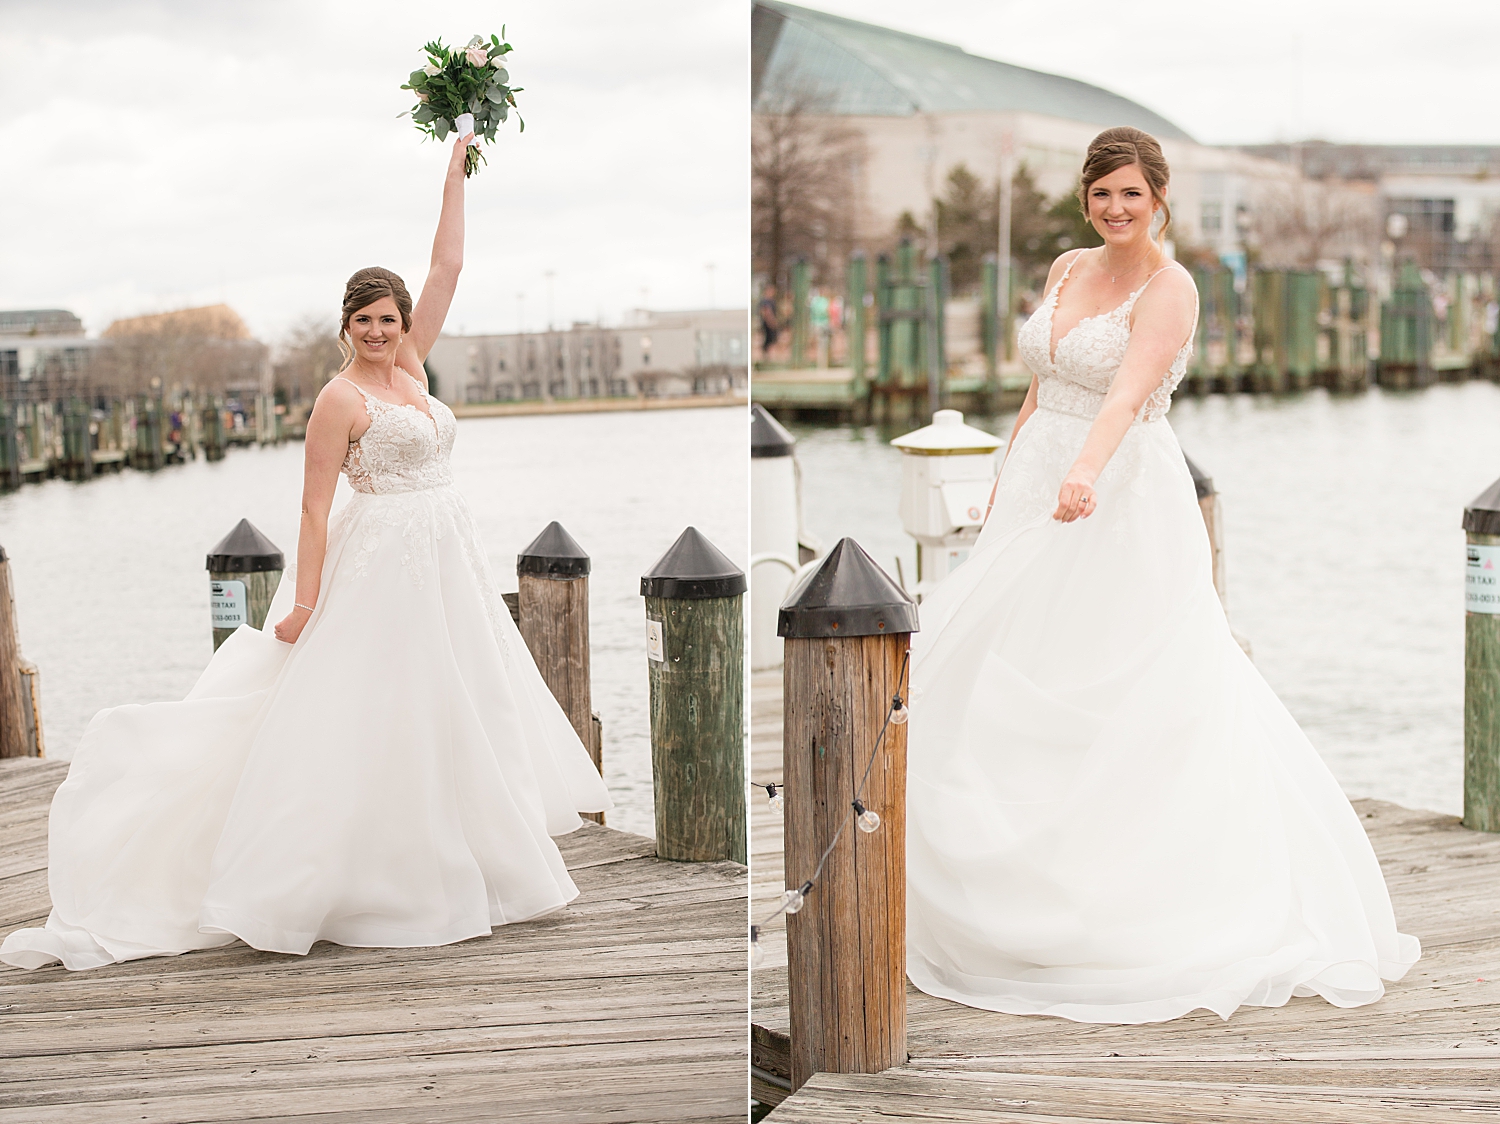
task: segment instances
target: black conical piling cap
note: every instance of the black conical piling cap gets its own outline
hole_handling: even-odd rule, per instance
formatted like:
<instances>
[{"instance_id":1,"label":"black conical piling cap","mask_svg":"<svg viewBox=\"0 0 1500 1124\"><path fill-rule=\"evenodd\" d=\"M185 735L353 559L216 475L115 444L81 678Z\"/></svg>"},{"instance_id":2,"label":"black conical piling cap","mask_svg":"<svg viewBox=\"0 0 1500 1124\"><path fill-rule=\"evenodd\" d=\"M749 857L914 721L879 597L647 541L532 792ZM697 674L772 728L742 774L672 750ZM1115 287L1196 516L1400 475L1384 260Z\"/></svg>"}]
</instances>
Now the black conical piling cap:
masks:
<instances>
[{"instance_id":1,"label":"black conical piling cap","mask_svg":"<svg viewBox=\"0 0 1500 1124\"><path fill-rule=\"evenodd\" d=\"M751 430L751 458L791 456L794 450L795 438L759 403L752 405Z\"/></svg>"},{"instance_id":2,"label":"black conical piling cap","mask_svg":"<svg viewBox=\"0 0 1500 1124\"><path fill-rule=\"evenodd\" d=\"M778 613L778 636L789 638L856 636L917 632L919 627L916 604L851 537L842 538L818 566L792 588Z\"/></svg>"},{"instance_id":3,"label":"black conical piling cap","mask_svg":"<svg viewBox=\"0 0 1500 1124\"><path fill-rule=\"evenodd\" d=\"M1197 498L1201 499L1215 494L1212 479L1184 453L1184 459L1193 481Z\"/></svg>"},{"instance_id":4,"label":"black conical piling cap","mask_svg":"<svg viewBox=\"0 0 1500 1124\"><path fill-rule=\"evenodd\" d=\"M517 573L561 579L589 575L591 567L590 557L557 521L553 521L517 556Z\"/></svg>"},{"instance_id":5,"label":"black conical piling cap","mask_svg":"<svg viewBox=\"0 0 1500 1124\"><path fill-rule=\"evenodd\" d=\"M747 588L745 575L735 564L694 527L688 526L666 553L641 578L641 596L671 599L701 599L731 597L745 592Z\"/></svg>"},{"instance_id":6,"label":"black conical piling cap","mask_svg":"<svg viewBox=\"0 0 1500 1124\"><path fill-rule=\"evenodd\" d=\"M1500 480L1498 480L1467 506L1464 513L1463 528L1466 532L1490 535L1500 535Z\"/></svg>"},{"instance_id":7,"label":"black conical piling cap","mask_svg":"<svg viewBox=\"0 0 1500 1124\"><path fill-rule=\"evenodd\" d=\"M285 566L283 553L247 519L243 519L207 554L206 569L214 573L244 573L283 570Z\"/></svg>"}]
</instances>

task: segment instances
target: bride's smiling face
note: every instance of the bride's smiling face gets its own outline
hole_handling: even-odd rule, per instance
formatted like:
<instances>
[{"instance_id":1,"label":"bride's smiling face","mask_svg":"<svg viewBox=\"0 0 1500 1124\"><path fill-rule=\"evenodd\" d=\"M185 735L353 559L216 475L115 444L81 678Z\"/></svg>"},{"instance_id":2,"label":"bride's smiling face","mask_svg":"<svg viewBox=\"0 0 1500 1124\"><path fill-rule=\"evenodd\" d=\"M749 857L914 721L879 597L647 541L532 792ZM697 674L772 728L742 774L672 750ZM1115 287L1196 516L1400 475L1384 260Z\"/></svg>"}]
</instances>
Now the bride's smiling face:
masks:
<instances>
[{"instance_id":1,"label":"bride's smiling face","mask_svg":"<svg viewBox=\"0 0 1500 1124\"><path fill-rule=\"evenodd\" d=\"M1130 164L1119 168L1095 181L1088 189L1089 220L1107 244L1126 247L1140 239L1149 239L1153 219L1160 205L1154 198L1149 185L1139 165Z\"/></svg>"},{"instance_id":2,"label":"bride's smiling face","mask_svg":"<svg viewBox=\"0 0 1500 1124\"><path fill-rule=\"evenodd\" d=\"M385 297L358 310L349 318L348 331L357 356L367 362L382 363L394 356L403 333L401 313L394 299Z\"/></svg>"}]
</instances>

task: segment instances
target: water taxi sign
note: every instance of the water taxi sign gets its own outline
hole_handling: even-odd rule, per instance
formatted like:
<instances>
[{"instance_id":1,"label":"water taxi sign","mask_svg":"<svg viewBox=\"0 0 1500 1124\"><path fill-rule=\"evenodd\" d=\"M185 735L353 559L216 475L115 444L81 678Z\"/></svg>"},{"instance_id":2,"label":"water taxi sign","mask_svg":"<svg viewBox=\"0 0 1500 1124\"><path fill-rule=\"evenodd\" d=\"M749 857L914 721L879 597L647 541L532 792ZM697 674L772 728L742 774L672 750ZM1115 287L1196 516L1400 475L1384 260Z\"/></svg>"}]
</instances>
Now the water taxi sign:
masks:
<instances>
[{"instance_id":1,"label":"water taxi sign","mask_svg":"<svg viewBox=\"0 0 1500 1124\"><path fill-rule=\"evenodd\" d=\"M1466 611L1474 613L1500 614L1500 545L1467 544L1466 588Z\"/></svg>"},{"instance_id":2,"label":"water taxi sign","mask_svg":"<svg viewBox=\"0 0 1500 1124\"><path fill-rule=\"evenodd\" d=\"M217 629L233 629L250 622L248 600L245 582L238 580L212 580L211 585L211 606L212 628Z\"/></svg>"}]
</instances>

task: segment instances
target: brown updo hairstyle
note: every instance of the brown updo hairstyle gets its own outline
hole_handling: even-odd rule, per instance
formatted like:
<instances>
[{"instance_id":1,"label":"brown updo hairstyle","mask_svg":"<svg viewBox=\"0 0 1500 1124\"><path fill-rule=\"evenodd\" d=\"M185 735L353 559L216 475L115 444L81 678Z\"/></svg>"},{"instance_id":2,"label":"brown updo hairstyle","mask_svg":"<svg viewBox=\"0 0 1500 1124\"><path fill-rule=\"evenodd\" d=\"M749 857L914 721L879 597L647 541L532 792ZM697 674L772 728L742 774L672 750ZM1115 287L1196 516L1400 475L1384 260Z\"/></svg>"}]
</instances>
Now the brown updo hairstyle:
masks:
<instances>
[{"instance_id":1,"label":"brown updo hairstyle","mask_svg":"<svg viewBox=\"0 0 1500 1124\"><path fill-rule=\"evenodd\" d=\"M1165 242L1171 221L1171 213L1166 198L1170 172L1158 141L1148 133L1132 127L1121 126L1107 129L1096 136L1089 145L1081 173L1081 180L1077 195L1085 217L1091 221L1088 193L1093 183L1121 168L1133 165L1139 167L1156 201L1163 210L1164 221L1159 237Z\"/></svg>"},{"instance_id":2,"label":"brown updo hairstyle","mask_svg":"<svg viewBox=\"0 0 1500 1124\"><path fill-rule=\"evenodd\" d=\"M355 354L347 334L350 320L358 311L385 297L393 299L401 315L403 332L410 331L413 302L402 278L392 271L379 267L368 267L355 272L347 282L342 304L339 338L339 345L347 366L353 362Z\"/></svg>"}]
</instances>

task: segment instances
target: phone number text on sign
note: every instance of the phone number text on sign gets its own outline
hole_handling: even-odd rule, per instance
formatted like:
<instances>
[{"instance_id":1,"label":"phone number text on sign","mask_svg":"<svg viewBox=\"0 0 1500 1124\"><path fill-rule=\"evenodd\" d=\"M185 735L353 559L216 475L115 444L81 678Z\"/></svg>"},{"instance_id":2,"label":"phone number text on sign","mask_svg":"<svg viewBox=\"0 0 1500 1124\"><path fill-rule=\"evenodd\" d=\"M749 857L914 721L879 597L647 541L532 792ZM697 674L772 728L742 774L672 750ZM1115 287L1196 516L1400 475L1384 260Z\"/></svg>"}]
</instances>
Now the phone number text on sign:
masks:
<instances>
[{"instance_id":1,"label":"phone number text on sign","mask_svg":"<svg viewBox=\"0 0 1500 1124\"><path fill-rule=\"evenodd\" d=\"M1468 544L1467 549L1466 583L1466 610L1473 613L1500 614L1500 545L1484 545Z\"/></svg>"}]
</instances>

